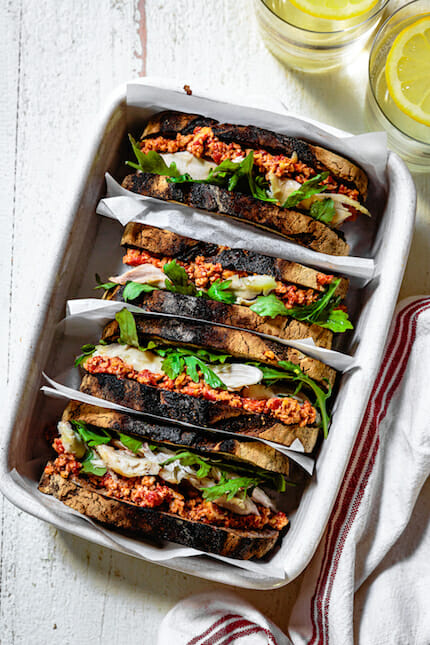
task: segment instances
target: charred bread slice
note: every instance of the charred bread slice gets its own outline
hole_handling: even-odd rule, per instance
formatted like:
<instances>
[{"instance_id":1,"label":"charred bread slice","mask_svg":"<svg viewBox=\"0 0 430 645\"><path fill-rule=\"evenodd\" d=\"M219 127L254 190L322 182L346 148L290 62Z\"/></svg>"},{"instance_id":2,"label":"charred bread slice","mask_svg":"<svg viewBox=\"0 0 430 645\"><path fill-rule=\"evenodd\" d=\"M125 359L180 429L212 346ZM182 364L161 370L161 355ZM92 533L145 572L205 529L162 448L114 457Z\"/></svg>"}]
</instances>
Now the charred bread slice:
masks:
<instances>
[{"instance_id":1,"label":"charred bread slice","mask_svg":"<svg viewBox=\"0 0 430 645\"><path fill-rule=\"evenodd\" d=\"M197 240L176 234L170 231L135 222L131 222L126 225L121 240L121 244L126 250L133 249L144 251L157 258L171 258L184 263L193 261L198 257L203 257L206 263L219 264L224 270L245 272L250 275L268 275L279 281L322 293L334 277L319 270L314 269L298 263L265 255L242 249L235 249ZM348 291L349 281L342 277L334 294L343 299Z\"/></svg>"},{"instance_id":2,"label":"charred bread slice","mask_svg":"<svg viewBox=\"0 0 430 645\"><path fill-rule=\"evenodd\" d=\"M246 148L263 149L275 154L283 154L291 157L295 152L299 160L318 171L328 170L336 177L354 185L364 200L367 195L368 179L366 173L350 160L343 157L331 151L296 138L253 126L245 126L226 124L219 124L215 120L196 115L172 111L165 111L156 114L149 120L142 134L142 139L156 136L175 137L178 133L189 134L193 132L196 127L211 127L217 138L228 143L236 143Z\"/></svg>"},{"instance_id":3,"label":"charred bread slice","mask_svg":"<svg viewBox=\"0 0 430 645\"><path fill-rule=\"evenodd\" d=\"M217 186L201 184L179 184L169 183L165 177L150 173L136 173L126 177L122 183L123 188L136 193L165 201L174 202L238 220L248 222L258 227L278 234L299 244L315 251L331 255L341 256L348 255L349 247L343 238L342 233L334 231L321 222L301 212L281 208L273 204L267 204L242 193L232 192Z\"/></svg>"},{"instance_id":4,"label":"charred bread slice","mask_svg":"<svg viewBox=\"0 0 430 645\"><path fill-rule=\"evenodd\" d=\"M38 487L42 493L52 496L78 512L109 527L113 527L134 535L148 537L157 541L162 539L178 543L207 552L242 560L263 557L274 547L279 538L279 532L273 529L259 531L243 530L213 526L209 524L180 518L170 513L151 508L140 507L132 503L109 498L94 490L87 480L74 477L67 479L56 473L49 474L44 471Z\"/></svg>"},{"instance_id":5,"label":"charred bread slice","mask_svg":"<svg viewBox=\"0 0 430 645\"><path fill-rule=\"evenodd\" d=\"M224 325L252 331L286 340L298 340L311 337L318 346L331 349L333 336L332 332L316 325L311 325L283 316L278 316L273 319L262 317L248 308L240 305L230 304L159 290L151 293L143 293L132 303L141 307L147 312L166 314L205 321L219 325ZM124 302L124 286L120 285L103 295L106 299Z\"/></svg>"},{"instance_id":6,"label":"charred bread slice","mask_svg":"<svg viewBox=\"0 0 430 645\"><path fill-rule=\"evenodd\" d=\"M304 478L304 472L291 460L287 456L268 445L244 438L238 439L208 431L181 427L177 425L160 422L148 422L140 417L109 409L86 404L75 401L71 401L63 412L62 421L66 422L77 421L102 429L135 436L146 441L172 447L186 448L205 454L210 453L225 459L231 459L235 461L279 473L292 482L302 482Z\"/></svg>"},{"instance_id":7,"label":"charred bread slice","mask_svg":"<svg viewBox=\"0 0 430 645\"><path fill-rule=\"evenodd\" d=\"M83 378L79 390L86 394L127 407L134 410L167 419L176 420L207 428L213 427L217 429L236 433L248 437L256 437L289 446L298 438L306 452L312 452L321 430L317 425L300 426L298 423L287 425L271 417L255 414L248 414L240 410L236 410L222 401L209 401L173 391L159 389L142 384L128 378L121 379L110 373L86 373Z\"/></svg>"}]
</instances>

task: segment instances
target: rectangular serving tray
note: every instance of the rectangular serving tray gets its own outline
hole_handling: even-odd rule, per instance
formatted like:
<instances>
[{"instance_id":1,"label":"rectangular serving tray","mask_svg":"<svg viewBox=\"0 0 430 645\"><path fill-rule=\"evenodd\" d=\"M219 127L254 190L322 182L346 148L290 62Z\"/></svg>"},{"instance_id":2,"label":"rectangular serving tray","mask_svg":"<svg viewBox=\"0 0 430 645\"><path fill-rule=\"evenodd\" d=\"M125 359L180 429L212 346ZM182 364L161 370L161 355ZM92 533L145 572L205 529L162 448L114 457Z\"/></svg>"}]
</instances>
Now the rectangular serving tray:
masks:
<instances>
[{"instance_id":1,"label":"rectangular serving tray","mask_svg":"<svg viewBox=\"0 0 430 645\"><path fill-rule=\"evenodd\" d=\"M302 572L314 553L325 528L341 484L379 366L407 260L414 226L416 199L414 184L406 166L396 154L389 152L387 170L387 200L378 235L375 277L360 292L360 314L350 346L359 367L343 375L335 405L333 421L328 440L323 442L317 462L315 474L304 492L298 510L291 515L291 527L284 539L286 549L284 580L242 569L206 556L170 559L162 563L166 567L211 580L246 588L271 589L287 584ZM71 298L92 296L93 274L90 257L95 244L100 244L103 218L95 214L96 205L105 192L105 171L115 175L124 158L128 130L139 116L137 109L128 107L126 101L126 87L121 85L111 97L95 128L81 163L68 213L68 224L54 266L59 268L52 274L34 331L27 357L28 368L20 383L20 391L12 394L10 401L16 401L10 426L0 434L0 490L13 503L21 509L64 530L106 547L122 550L83 518L54 511L39 503L12 474L14 470L30 478L30 485L36 487L37 477L29 473L28 463L40 462L46 451L43 435L44 425L53 420L47 411L46 398L40 392L42 370L53 376L59 371L53 352L56 325L64 317L66 301ZM198 98L199 110L210 116L212 103L220 98L194 92L187 99L187 109L193 112L193 102ZM141 84L159 88L161 105L164 92L183 92L180 88L155 79L145 79ZM112 223L114 235L105 241L107 256L117 248L119 257L120 226ZM239 122L240 106L229 101L222 101L232 109L231 122ZM331 133L347 135L326 126L317 124ZM257 106L255 112L255 120L264 113ZM107 263L106 271L113 269Z\"/></svg>"}]
</instances>

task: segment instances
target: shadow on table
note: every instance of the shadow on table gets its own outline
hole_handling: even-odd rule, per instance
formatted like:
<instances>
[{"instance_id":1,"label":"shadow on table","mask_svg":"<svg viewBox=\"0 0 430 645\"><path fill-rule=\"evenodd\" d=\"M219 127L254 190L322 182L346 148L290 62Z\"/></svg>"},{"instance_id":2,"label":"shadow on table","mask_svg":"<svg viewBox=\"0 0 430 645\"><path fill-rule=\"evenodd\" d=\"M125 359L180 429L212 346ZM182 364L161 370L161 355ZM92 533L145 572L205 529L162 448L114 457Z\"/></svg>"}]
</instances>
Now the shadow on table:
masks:
<instances>
[{"instance_id":1,"label":"shadow on table","mask_svg":"<svg viewBox=\"0 0 430 645\"><path fill-rule=\"evenodd\" d=\"M62 547L66 550L75 570L83 569L90 570L92 580L96 586L104 588L104 593L117 597L120 596L122 605L126 604L128 596L136 603L136 594L142 594L142 607L149 603L157 608L162 617L174 604L190 595L211 590L223 590L226 586L181 573L119 553L93 544L83 539L58 530L57 539L62 542ZM300 577L281 589L270 591L258 591L235 588L232 589L260 610L286 632L291 611L301 583Z\"/></svg>"}]
</instances>

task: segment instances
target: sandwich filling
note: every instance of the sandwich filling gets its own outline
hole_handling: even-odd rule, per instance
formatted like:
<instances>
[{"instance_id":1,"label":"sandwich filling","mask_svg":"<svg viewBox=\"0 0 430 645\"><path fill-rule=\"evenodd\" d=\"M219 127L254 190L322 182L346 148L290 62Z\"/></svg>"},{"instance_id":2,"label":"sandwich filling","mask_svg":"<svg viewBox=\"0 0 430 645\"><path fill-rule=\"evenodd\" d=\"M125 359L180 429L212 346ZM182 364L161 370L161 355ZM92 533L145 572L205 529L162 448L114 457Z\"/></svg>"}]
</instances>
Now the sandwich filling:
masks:
<instances>
[{"instance_id":1,"label":"sandwich filling","mask_svg":"<svg viewBox=\"0 0 430 645\"><path fill-rule=\"evenodd\" d=\"M346 219L354 219L360 212L370 216L369 212L359 201L359 191L336 179L327 172L317 175L316 171L299 160L296 152L291 157L281 154L272 154L262 149L245 148L236 143L225 143L216 136L211 127L196 127L191 134L183 135L179 132L174 139L161 136L146 138L137 143L131 138L138 164L128 164L145 172L153 172L170 176L166 169L171 169L171 181L178 182L190 181L220 184L219 174L227 171L231 173L234 165L250 164L257 186L250 186L252 196L265 201L271 201L279 206L302 210L332 227L339 227ZM230 181L227 187L232 190L239 182L235 179L233 188ZM160 161L166 167L161 172L157 172L160 168Z\"/></svg>"},{"instance_id":2,"label":"sandwich filling","mask_svg":"<svg viewBox=\"0 0 430 645\"><path fill-rule=\"evenodd\" d=\"M146 251L129 249L122 261L134 267L122 275L110 277L107 283L97 285L108 290L118 285L125 285L122 296L125 302L136 300L141 294L161 289L180 294L201 297L229 304L236 304L249 307L251 311L262 317L288 316L301 321L327 328L334 332L341 333L353 328L341 300L335 293L341 280L331 275L317 273L317 285L322 291L301 288L296 285L277 280L272 276L224 269L219 262L213 262L203 256L197 256L194 260L185 262L169 257L158 257Z\"/></svg>"},{"instance_id":3,"label":"sandwich filling","mask_svg":"<svg viewBox=\"0 0 430 645\"><path fill-rule=\"evenodd\" d=\"M287 361L280 361L278 369L254 362L236 362L232 356L199 348L190 348L167 345L159 341L149 341L145 347L140 345L134 317L126 308L116 315L120 333L119 342L83 346L83 355L78 357L75 364L81 364L89 374L111 374L120 379L131 379L141 384L215 402L223 402L233 409L252 414L267 415L287 425L298 425L302 427L321 422L326 436L329 420L326 408L326 401L332 391L324 391L297 366ZM303 388L315 396L316 404L312 404Z\"/></svg>"},{"instance_id":4,"label":"sandwich filling","mask_svg":"<svg viewBox=\"0 0 430 645\"><path fill-rule=\"evenodd\" d=\"M121 433L111 433L78 421L66 422L60 421L57 428L58 434L52 445L59 456L44 469L46 474L56 473L67 479L85 478L100 494L145 508L156 508L189 520L194 520L218 526L242 529L262 529L266 527L282 530L288 523L286 515L277 511L273 502L260 486L269 486L279 491L285 490L285 482L282 476L259 469L252 470L241 465L225 463L220 459L204 457L188 451L174 451L161 446L155 446Z\"/></svg>"}]
</instances>

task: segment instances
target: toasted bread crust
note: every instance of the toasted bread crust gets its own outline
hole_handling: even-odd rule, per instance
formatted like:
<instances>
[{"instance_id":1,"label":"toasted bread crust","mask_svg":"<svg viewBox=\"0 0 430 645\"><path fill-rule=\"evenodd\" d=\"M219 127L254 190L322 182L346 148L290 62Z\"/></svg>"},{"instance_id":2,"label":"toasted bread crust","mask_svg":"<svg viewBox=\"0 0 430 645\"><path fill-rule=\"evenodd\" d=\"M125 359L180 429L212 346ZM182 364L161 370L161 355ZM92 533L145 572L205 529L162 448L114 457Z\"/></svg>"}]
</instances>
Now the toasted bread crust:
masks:
<instances>
[{"instance_id":1,"label":"toasted bread crust","mask_svg":"<svg viewBox=\"0 0 430 645\"><path fill-rule=\"evenodd\" d=\"M230 354L237 358L256 361L276 367L280 361L290 361L299 366L307 375L321 383L324 387L333 386L337 374L334 369L317 360L306 356L297 350L292 348L245 331L207 324L190 320L163 319L155 317L139 316L135 315L135 321L140 345L145 346L149 340L161 340L168 344L180 346L204 347ZM114 319L104 327L102 337L105 342L117 342L120 334L118 322Z\"/></svg>"},{"instance_id":2,"label":"toasted bread crust","mask_svg":"<svg viewBox=\"0 0 430 645\"><path fill-rule=\"evenodd\" d=\"M252 331L287 340L298 340L311 337L318 346L330 349L332 345L333 333L329 330L313 324L304 323L288 317L278 316L273 319L260 316L247 307L183 295L160 290L149 293L142 293L133 303L147 311L155 313L164 313L179 317L190 318ZM123 302L124 287L120 285L103 295L105 299Z\"/></svg>"},{"instance_id":3,"label":"toasted bread crust","mask_svg":"<svg viewBox=\"0 0 430 645\"><path fill-rule=\"evenodd\" d=\"M322 272L297 263L264 255L241 249L231 249L206 242L202 242L173 233L169 231L135 222L131 222L125 227L121 242L123 246L145 251L161 257L172 257L180 261L188 262L201 255L209 262L214 264L218 263L225 269L235 271L246 271L250 273L270 275L277 280L290 283L323 292L326 287L318 281L318 276L327 275ZM348 290L349 280L342 278L336 290L335 295L344 298Z\"/></svg>"},{"instance_id":4,"label":"toasted bread crust","mask_svg":"<svg viewBox=\"0 0 430 645\"><path fill-rule=\"evenodd\" d=\"M196 126L209 126L220 140L229 143L239 143L243 148L263 149L275 154L283 154L291 157L295 152L300 161L319 171L328 170L335 177L354 185L358 189L363 201L367 195L368 179L366 173L358 166L351 161L329 150L300 139L253 126L221 124L210 118L173 111L166 111L154 115L149 121L141 138L149 136L159 136L174 137L177 133L186 134L192 132Z\"/></svg>"},{"instance_id":5,"label":"toasted bread crust","mask_svg":"<svg viewBox=\"0 0 430 645\"><path fill-rule=\"evenodd\" d=\"M112 526L139 536L145 536L155 540L164 539L208 552L239 559L261 558L273 548L279 537L279 532L272 529L257 531L246 531L212 526L204 523L183 519L170 513L155 509L139 507L128 502L124 502L104 496L90 486L88 482L82 478L66 479L57 474L48 475L43 472L38 488L42 493L51 495L76 511L107 526Z\"/></svg>"},{"instance_id":6,"label":"toasted bread crust","mask_svg":"<svg viewBox=\"0 0 430 645\"><path fill-rule=\"evenodd\" d=\"M256 226L268 230L316 251L333 255L348 255L349 247L340 234L321 222L303 213L281 208L275 205L255 199L247 195L208 184L189 183L177 184L168 182L164 176L147 173L136 173L126 176L121 186L133 192L165 201L174 202L251 223Z\"/></svg>"},{"instance_id":7,"label":"toasted bread crust","mask_svg":"<svg viewBox=\"0 0 430 645\"><path fill-rule=\"evenodd\" d=\"M319 433L319 426L301 427L295 424L286 425L266 415L250 414L227 405L224 401L212 401L154 387L148 386L127 378L120 379L109 373L84 374L80 387L81 392L128 407L133 410L167 419L182 421L205 428L213 428L235 432L244 436L264 438L289 447L297 438L302 442L306 452L310 452L315 446Z\"/></svg>"},{"instance_id":8,"label":"toasted bread crust","mask_svg":"<svg viewBox=\"0 0 430 645\"><path fill-rule=\"evenodd\" d=\"M150 423L139 417L108 409L82 403L72 400L63 411L62 421L78 420L95 427L127 434L132 434L147 441L160 443L169 447L178 447L192 449L202 453L214 453L223 458L238 460L252 466L256 466L284 475L289 481L302 482L304 478L304 472L292 461L285 455L266 444L250 440L242 437L240 441L230 436L203 430L196 430L173 425L168 425L162 421L155 423Z\"/></svg>"}]
</instances>

